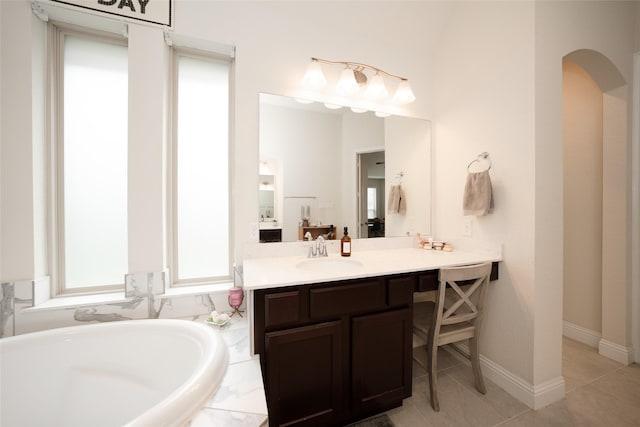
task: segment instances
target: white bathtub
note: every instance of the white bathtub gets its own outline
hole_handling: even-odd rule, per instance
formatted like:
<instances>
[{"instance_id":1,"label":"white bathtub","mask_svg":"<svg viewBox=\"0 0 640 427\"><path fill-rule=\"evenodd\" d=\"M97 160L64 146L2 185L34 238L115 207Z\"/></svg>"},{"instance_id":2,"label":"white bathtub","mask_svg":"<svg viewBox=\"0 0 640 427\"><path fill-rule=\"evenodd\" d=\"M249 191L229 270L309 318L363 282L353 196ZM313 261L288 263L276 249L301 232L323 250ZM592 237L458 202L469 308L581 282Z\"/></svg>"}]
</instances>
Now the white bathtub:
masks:
<instances>
[{"instance_id":1,"label":"white bathtub","mask_svg":"<svg viewBox=\"0 0 640 427\"><path fill-rule=\"evenodd\" d=\"M90 426L182 426L195 416L215 391L225 375L228 363L228 350L219 332L206 325L184 320L133 320L60 328L0 339L0 427L49 426L53 427Z\"/></svg>"}]
</instances>

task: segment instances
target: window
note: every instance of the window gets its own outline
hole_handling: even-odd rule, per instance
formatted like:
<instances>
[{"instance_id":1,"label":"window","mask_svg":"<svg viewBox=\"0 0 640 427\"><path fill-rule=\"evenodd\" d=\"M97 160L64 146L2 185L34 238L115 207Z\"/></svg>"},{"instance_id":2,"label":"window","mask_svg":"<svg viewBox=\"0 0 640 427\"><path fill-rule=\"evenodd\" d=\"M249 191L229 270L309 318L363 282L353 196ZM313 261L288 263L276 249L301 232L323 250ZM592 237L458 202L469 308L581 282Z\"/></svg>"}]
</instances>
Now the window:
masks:
<instances>
[{"instance_id":1,"label":"window","mask_svg":"<svg viewBox=\"0 0 640 427\"><path fill-rule=\"evenodd\" d=\"M368 218L377 218L377 187L367 187L367 204Z\"/></svg>"},{"instance_id":2,"label":"window","mask_svg":"<svg viewBox=\"0 0 640 427\"><path fill-rule=\"evenodd\" d=\"M57 248L54 265L57 270L56 278L58 293L95 291L122 287L128 264L127 243L127 154L128 132L128 54L126 45L104 38L60 28L52 27L54 54L54 81L58 132L53 146L55 177L55 196L57 211L55 238Z\"/></svg>"},{"instance_id":3,"label":"window","mask_svg":"<svg viewBox=\"0 0 640 427\"><path fill-rule=\"evenodd\" d=\"M174 104L173 139L171 161L171 236L172 256L171 267L172 283L178 285L227 281L231 280L231 268L229 150L229 77L230 63L226 60L219 60L174 50Z\"/></svg>"}]
</instances>

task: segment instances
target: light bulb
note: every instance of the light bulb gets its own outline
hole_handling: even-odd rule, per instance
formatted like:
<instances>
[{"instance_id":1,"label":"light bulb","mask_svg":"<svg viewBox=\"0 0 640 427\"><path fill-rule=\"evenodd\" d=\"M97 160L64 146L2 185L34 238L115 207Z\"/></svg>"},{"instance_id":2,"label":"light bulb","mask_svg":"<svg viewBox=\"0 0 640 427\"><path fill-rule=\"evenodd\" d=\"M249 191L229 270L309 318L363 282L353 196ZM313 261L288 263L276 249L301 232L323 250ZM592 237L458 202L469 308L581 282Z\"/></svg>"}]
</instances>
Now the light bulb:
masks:
<instances>
[{"instance_id":1,"label":"light bulb","mask_svg":"<svg viewBox=\"0 0 640 427\"><path fill-rule=\"evenodd\" d=\"M377 74L373 76L368 84L365 94L368 98L376 100L380 99L385 98L388 94L384 81L381 75Z\"/></svg>"},{"instance_id":2,"label":"light bulb","mask_svg":"<svg viewBox=\"0 0 640 427\"><path fill-rule=\"evenodd\" d=\"M392 101L397 104L407 104L412 102L416 99L410 86L408 80L402 80L398 86Z\"/></svg>"},{"instance_id":3,"label":"light bulb","mask_svg":"<svg viewBox=\"0 0 640 427\"><path fill-rule=\"evenodd\" d=\"M302 84L304 88L311 89L319 89L325 86L327 83L326 79L322 71L321 65L318 61L312 60L308 67L306 72L302 80Z\"/></svg>"},{"instance_id":4,"label":"light bulb","mask_svg":"<svg viewBox=\"0 0 640 427\"><path fill-rule=\"evenodd\" d=\"M359 87L357 82L355 78L353 70L346 68L342 72L339 80L337 86L337 90L340 94L345 95L350 95L354 94L358 91Z\"/></svg>"}]
</instances>

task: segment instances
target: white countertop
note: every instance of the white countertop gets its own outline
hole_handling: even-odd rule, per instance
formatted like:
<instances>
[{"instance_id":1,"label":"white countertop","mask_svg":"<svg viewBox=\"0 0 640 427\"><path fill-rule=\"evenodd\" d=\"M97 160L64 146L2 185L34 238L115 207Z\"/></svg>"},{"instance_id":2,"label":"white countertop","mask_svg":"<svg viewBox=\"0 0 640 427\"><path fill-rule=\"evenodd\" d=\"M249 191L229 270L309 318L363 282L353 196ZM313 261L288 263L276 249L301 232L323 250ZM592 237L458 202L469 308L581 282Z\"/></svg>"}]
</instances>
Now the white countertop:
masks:
<instances>
[{"instance_id":1,"label":"white countertop","mask_svg":"<svg viewBox=\"0 0 640 427\"><path fill-rule=\"evenodd\" d=\"M350 257L342 257L336 253L330 253L328 257L310 258L303 255L264 257L245 259L243 264L244 274L244 290L252 290L360 278L438 269L443 267L502 260L501 250L493 248L457 249L451 252L428 250L411 247L375 250L354 251Z\"/></svg>"},{"instance_id":2,"label":"white countertop","mask_svg":"<svg viewBox=\"0 0 640 427\"><path fill-rule=\"evenodd\" d=\"M259 229L263 230L264 229L280 229L283 227L279 225L278 224L278 223L274 221L263 221L259 223Z\"/></svg>"}]
</instances>

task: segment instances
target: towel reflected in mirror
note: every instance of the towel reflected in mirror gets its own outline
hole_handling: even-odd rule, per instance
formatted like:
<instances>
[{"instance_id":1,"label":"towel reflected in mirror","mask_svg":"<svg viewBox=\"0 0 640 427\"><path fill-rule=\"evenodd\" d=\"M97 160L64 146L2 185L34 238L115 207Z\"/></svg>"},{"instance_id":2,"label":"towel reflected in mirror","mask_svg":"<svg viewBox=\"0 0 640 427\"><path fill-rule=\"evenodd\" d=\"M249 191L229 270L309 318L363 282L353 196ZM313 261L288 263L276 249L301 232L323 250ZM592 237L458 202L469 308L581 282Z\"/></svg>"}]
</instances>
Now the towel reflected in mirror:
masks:
<instances>
[{"instance_id":1,"label":"towel reflected in mirror","mask_svg":"<svg viewBox=\"0 0 640 427\"><path fill-rule=\"evenodd\" d=\"M392 185L389 192L388 211L391 214L406 214L406 199L404 191L400 185Z\"/></svg>"}]
</instances>

